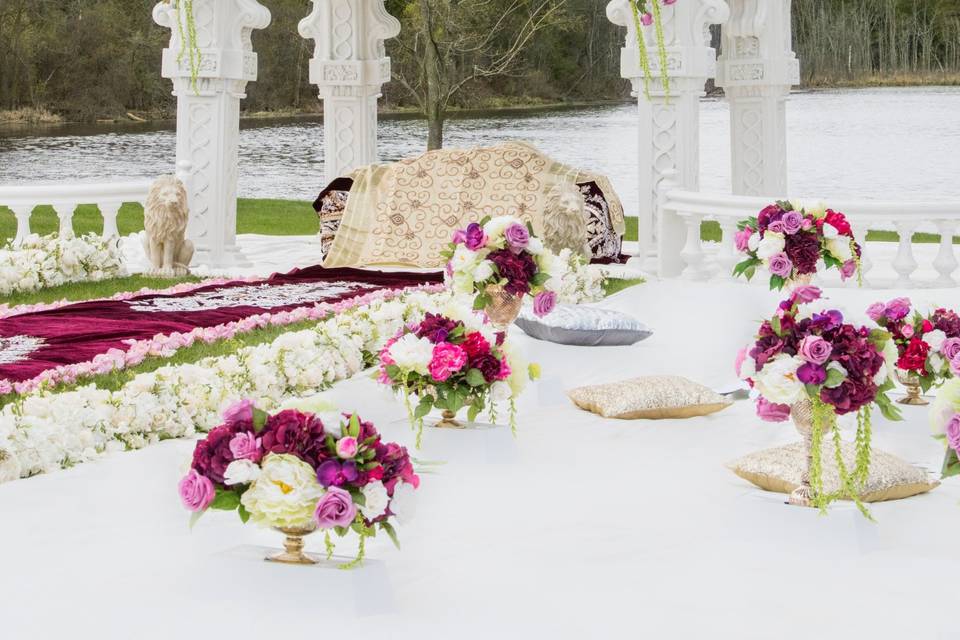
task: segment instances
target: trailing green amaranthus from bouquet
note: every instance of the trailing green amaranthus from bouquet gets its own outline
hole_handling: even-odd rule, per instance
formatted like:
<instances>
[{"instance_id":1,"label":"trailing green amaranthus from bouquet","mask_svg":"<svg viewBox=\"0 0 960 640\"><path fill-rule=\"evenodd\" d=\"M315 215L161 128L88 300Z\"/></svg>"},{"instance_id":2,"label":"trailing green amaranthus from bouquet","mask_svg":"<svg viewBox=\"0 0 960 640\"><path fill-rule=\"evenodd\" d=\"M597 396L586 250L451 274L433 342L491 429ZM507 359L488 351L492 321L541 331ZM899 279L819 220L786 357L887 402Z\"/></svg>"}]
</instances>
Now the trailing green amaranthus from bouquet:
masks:
<instances>
[{"instance_id":1,"label":"trailing green amaranthus from bouquet","mask_svg":"<svg viewBox=\"0 0 960 640\"><path fill-rule=\"evenodd\" d=\"M665 94L669 97L670 87L667 66L667 56L662 17L662 6L673 5L677 0L629 0L634 22L637 40L639 62L643 72L644 94L646 98L650 100L650 80L652 76L652 70L650 64L650 57L644 32L652 26L655 30L655 34L661 79Z\"/></svg>"},{"instance_id":2,"label":"trailing green amaranthus from bouquet","mask_svg":"<svg viewBox=\"0 0 960 640\"><path fill-rule=\"evenodd\" d=\"M960 316L952 310L941 308L925 315L913 310L909 298L896 298L890 301L873 303L867 310L867 315L880 326L891 334L898 353L897 369L907 374L915 374L924 393L960 372Z\"/></svg>"},{"instance_id":3,"label":"trailing green amaranthus from bouquet","mask_svg":"<svg viewBox=\"0 0 960 640\"><path fill-rule=\"evenodd\" d=\"M534 235L532 227L511 216L501 216L493 218L485 218L479 223L471 223L464 229L455 231L450 247L442 255L448 260L446 272L455 292L474 296L474 309L481 310L493 303L491 288L501 288L507 295L515 297L534 296L533 309L538 316L545 316L555 308L568 266L544 246L541 240Z\"/></svg>"},{"instance_id":4,"label":"trailing green amaranthus from bouquet","mask_svg":"<svg viewBox=\"0 0 960 640\"><path fill-rule=\"evenodd\" d=\"M421 443L424 419L434 408L454 414L468 407L468 420L472 422L484 410L496 422L497 403L507 402L511 429L516 433L516 400L525 388L527 381L539 377L539 366L526 362L519 350L508 342L505 333L496 331L479 314L452 301L444 315L428 313L421 322L407 326L386 344L380 354L378 381L403 394L411 423L417 430L417 448Z\"/></svg>"},{"instance_id":5,"label":"trailing green amaranthus from bouquet","mask_svg":"<svg viewBox=\"0 0 960 640\"><path fill-rule=\"evenodd\" d=\"M354 531L360 539L358 556L340 568L352 568L362 563L366 539L383 530L399 548L393 521L402 521L412 513L413 493L420 483L405 447L383 441L375 426L354 414L340 414L328 403L311 399L289 403L286 408L272 415L257 408L251 400L242 400L224 411L224 422L196 444L189 473L179 482L178 489L183 506L194 513L193 522L209 509L237 511L242 522L250 520L259 525L281 530L290 529L306 532L321 530L325 533L328 560L335 549L330 533L343 537Z\"/></svg>"},{"instance_id":6,"label":"trailing green amaranthus from bouquet","mask_svg":"<svg viewBox=\"0 0 960 640\"><path fill-rule=\"evenodd\" d=\"M762 323L755 341L740 351L735 364L738 376L747 381L757 394L757 413L764 421L785 422L796 405L809 402L813 410L812 464L810 482L816 505L823 509L831 502L840 498L852 499L865 515L870 515L860 501L860 492L869 472L871 437L871 411L875 404L889 420L898 420L902 417L887 395L894 387L892 375L896 365L897 351L890 333L882 329L873 330L844 323L841 312L833 310L810 314L800 313L803 306L821 298L821 289L811 286L799 286L779 307L775 315ZM824 493L821 469L822 439L832 428L841 490L832 496ZM836 427L837 415L857 415L856 464L854 470L847 470L841 456L839 431Z\"/></svg>"},{"instance_id":7,"label":"trailing green amaranthus from bouquet","mask_svg":"<svg viewBox=\"0 0 960 640\"><path fill-rule=\"evenodd\" d=\"M769 285L771 290L781 290L786 285L801 282L817 273L819 264L823 264L826 269L837 268L843 280L855 276L862 284L861 259L862 251L854 236L851 226L845 215L820 205L808 208L786 201L780 201L766 207L755 217L740 221L735 239L736 249L747 257L734 267L733 276L743 276L751 280L759 267L770 273Z\"/></svg>"},{"instance_id":8,"label":"trailing green amaranthus from bouquet","mask_svg":"<svg viewBox=\"0 0 960 640\"><path fill-rule=\"evenodd\" d=\"M946 451L942 474L944 478L960 475L960 355L951 362L952 372L955 377L945 382L939 390L930 410L931 425L937 438L943 440L946 446Z\"/></svg>"}]
</instances>

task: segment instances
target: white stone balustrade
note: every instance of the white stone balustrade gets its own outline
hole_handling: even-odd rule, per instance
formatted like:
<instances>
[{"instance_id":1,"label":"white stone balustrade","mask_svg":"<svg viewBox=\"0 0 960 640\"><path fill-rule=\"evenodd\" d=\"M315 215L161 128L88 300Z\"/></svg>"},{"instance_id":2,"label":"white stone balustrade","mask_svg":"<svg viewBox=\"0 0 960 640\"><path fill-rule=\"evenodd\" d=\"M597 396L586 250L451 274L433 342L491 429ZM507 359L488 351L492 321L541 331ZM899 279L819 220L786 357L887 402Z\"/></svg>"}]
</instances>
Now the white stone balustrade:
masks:
<instances>
[{"instance_id":1,"label":"white stone balustrade","mask_svg":"<svg viewBox=\"0 0 960 640\"><path fill-rule=\"evenodd\" d=\"M862 268L865 288L960 287L960 245L954 244L954 236L960 228L960 206L955 203L917 203L838 199L827 203L830 208L845 213L863 247ZM703 193L680 189L669 173L662 185L658 198L661 220L658 237L658 273L660 277L699 280L732 280L732 267L743 258L736 250L734 240L737 222L756 214L771 202L772 198ZM722 236L719 244L701 241L701 223L712 220L719 224ZM899 237L897 242L864 241L868 231L895 231ZM818 276L822 284L840 286L839 276L833 271ZM941 235L940 243L918 242L915 233L931 233ZM765 278L755 278L753 282L765 285ZM851 279L846 286L857 286ZM803 202L818 202L814 197Z\"/></svg>"},{"instance_id":2,"label":"white stone balustrade","mask_svg":"<svg viewBox=\"0 0 960 640\"><path fill-rule=\"evenodd\" d=\"M56 211L59 219L59 233L63 238L73 235L72 218L78 205L95 205L103 218L103 237L118 237L117 214L123 203L137 203L142 205L146 199L151 182L146 180L127 182L0 186L0 206L5 206L12 211L17 221L17 230L14 243L19 243L31 233L30 217L36 206L49 205Z\"/></svg>"}]
</instances>

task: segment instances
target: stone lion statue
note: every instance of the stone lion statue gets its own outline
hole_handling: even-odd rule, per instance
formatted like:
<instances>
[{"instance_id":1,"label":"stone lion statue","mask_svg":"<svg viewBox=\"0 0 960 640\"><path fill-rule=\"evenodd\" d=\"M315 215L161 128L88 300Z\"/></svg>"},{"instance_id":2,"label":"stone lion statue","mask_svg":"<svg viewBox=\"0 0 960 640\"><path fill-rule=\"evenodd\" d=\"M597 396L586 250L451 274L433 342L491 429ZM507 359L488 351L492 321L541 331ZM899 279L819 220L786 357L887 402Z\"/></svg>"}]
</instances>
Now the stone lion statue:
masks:
<instances>
[{"instance_id":1,"label":"stone lion statue","mask_svg":"<svg viewBox=\"0 0 960 640\"><path fill-rule=\"evenodd\" d=\"M546 247L557 254L564 249L569 249L576 254L586 257L590 257L590 252L586 222L584 199L575 183L563 181L550 189L543 215L544 232L543 240Z\"/></svg>"},{"instance_id":2,"label":"stone lion statue","mask_svg":"<svg viewBox=\"0 0 960 640\"><path fill-rule=\"evenodd\" d=\"M164 277L184 276L189 273L189 264L194 254L194 245L185 235L189 214L186 191L182 182L174 176L161 176L151 185L145 205L143 245L152 267L147 274Z\"/></svg>"}]
</instances>

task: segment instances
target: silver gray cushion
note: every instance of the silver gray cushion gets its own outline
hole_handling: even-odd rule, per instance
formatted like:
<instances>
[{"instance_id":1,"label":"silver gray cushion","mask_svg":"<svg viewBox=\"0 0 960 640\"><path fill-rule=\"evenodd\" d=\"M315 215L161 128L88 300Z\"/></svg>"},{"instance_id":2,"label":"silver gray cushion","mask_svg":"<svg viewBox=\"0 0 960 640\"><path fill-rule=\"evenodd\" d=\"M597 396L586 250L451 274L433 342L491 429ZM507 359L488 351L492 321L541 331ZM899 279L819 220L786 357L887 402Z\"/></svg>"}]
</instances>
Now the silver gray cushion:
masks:
<instances>
[{"instance_id":1,"label":"silver gray cushion","mask_svg":"<svg viewBox=\"0 0 960 640\"><path fill-rule=\"evenodd\" d=\"M530 307L525 307L515 323L526 333L536 339L568 345L583 346L621 346L634 344L651 336L653 332L645 325L632 316L616 311L577 305L561 304L550 314L543 318L537 318Z\"/></svg>"}]
</instances>

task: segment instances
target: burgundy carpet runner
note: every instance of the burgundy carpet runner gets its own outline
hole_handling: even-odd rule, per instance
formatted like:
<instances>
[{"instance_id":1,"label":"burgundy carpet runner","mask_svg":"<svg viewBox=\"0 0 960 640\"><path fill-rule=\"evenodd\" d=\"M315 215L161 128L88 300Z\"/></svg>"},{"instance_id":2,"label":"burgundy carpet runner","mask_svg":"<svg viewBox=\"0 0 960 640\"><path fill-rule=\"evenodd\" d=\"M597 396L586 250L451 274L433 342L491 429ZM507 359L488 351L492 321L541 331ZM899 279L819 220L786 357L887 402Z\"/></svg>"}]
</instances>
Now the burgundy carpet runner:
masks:
<instances>
[{"instance_id":1,"label":"burgundy carpet runner","mask_svg":"<svg viewBox=\"0 0 960 640\"><path fill-rule=\"evenodd\" d=\"M77 303L57 308L0 319L0 380L15 382L32 379L48 369L85 362L114 348L127 349L125 341L150 339L159 334L186 333L198 327L209 328L263 313L275 313L323 303L336 303L383 290L410 288L444 281L441 273L385 273L345 268L329 269L315 266L275 275L263 281L229 283L202 287L174 295L149 295L123 300L103 300Z\"/></svg>"}]
</instances>

